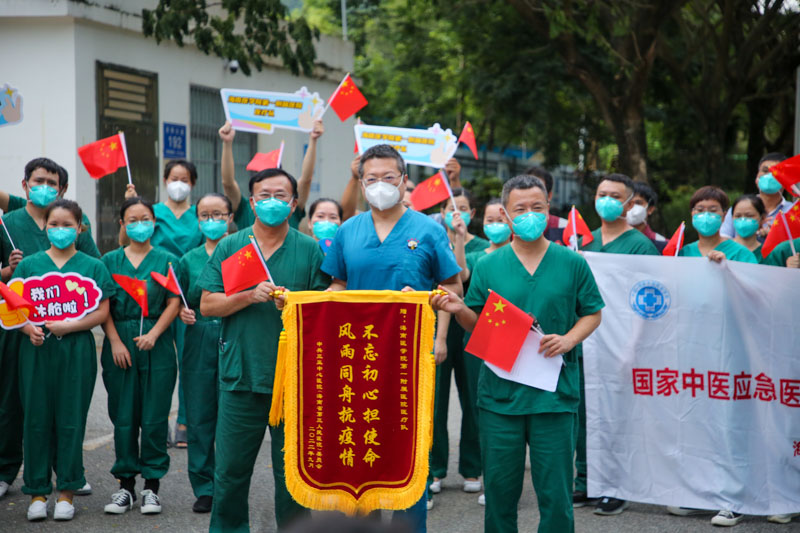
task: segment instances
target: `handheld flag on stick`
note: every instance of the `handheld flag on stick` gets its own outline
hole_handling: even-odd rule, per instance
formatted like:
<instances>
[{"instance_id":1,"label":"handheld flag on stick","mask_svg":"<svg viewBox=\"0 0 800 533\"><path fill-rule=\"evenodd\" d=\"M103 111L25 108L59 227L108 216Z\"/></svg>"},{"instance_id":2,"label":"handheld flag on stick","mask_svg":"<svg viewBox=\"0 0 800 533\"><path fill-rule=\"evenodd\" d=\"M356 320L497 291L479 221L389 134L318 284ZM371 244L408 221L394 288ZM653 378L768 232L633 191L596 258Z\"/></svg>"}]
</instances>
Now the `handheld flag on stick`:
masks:
<instances>
[{"instance_id":1,"label":"handheld flag on stick","mask_svg":"<svg viewBox=\"0 0 800 533\"><path fill-rule=\"evenodd\" d=\"M593 241L594 238L588 226L574 205L573 205L568 216L566 228L564 230L562 238L565 245L576 251L578 250L578 237L583 237L581 244L584 246Z\"/></svg>"},{"instance_id":2,"label":"handheld flag on stick","mask_svg":"<svg viewBox=\"0 0 800 533\"><path fill-rule=\"evenodd\" d=\"M3 213L1 209L0 211L0 225L2 225L11 245L12 249L15 250L17 249L6 226L5 225L2 216Z\"/></svg>"},{"instance_id":3,"label":"handheld flag on stick","mask_svg":"<svg viewBox=\"0 0 800 533\"><path fill-rule=\"evenodd\" d=\"M348 73L329 99L328 104L322 114L326 112L328 107L332 107L342 122L346 120L367 105L368 101L359 90Z\"/></svg>"},{"instance_id":4,"label":"handheld flag on stick","mask_svg":"<svg viewBox=\"0 0 800 533\"><path fill-rule=\"evenodd\" d=\"M78 154L85 168L93 179L99 179L113 172L122 167L126 167L128 175L128 184L132 183L125 142L124 132L119 132L117 135L111 136L80 147L78 149Z\"/></svg>"},{"instance_id":5,"label":"handheld flag on stick","mask_svg":"<svg viewBox=\"0 0 800 533\"><path fill-rule=\"evenodd\" d=\"M459 143L463 142L469 148L473 155L476 160L479 158L478 153L475 135L474 136L474 131L469 121L467 121L464 126L458 140Z\"/></svg>"},{"instance_id":6,"label":"handheld flag on stick","mask_svg":"<svg viewBox=\"0 0 800 533\"><path fill-rule=\"evenodd\" d=\"M148 316L147 283L146 281L118 274L112 274L113 279L125 290L141 308L139 337L143 332L143 318Z\"/></svg>"},{"instance_id":7,"label":"handheld flag on stick","mask_svg":"<svg viewBox=\"0 0 800 533\"><path fill-rule=\"evenodd\" d=\"M662 252L662 256L677 256L684 243L685 221L682 221L678 229L674 233L663 250Z\"/></svg>"},{"instance_id":8,"label":"handheld flag on stick","mask_svg":"<svg viewBox=\"0 0 800 533\"><path fill-rule=\"evenodd\" d=\"M168 275L166 277L157 272L151 272L151 277L160 285L172 293L180 296L184 307L189 308L182 290L178 281L172 265L173 264L169 263Z\"/></svg>"},{"instance_id":9,"label":"handheld flag on stick","mask_svg":"<svg viewBox=\"0 0 800 533\"><path fill-rule=\"evenodd\" d=\"M282 156L284 149L284 141L281 141L281 145L278 149L265 153L256 153L252 159L247 165L246 170L258 172L270 168L279 168L282 160Z\"/></svg>"},{"instance_id":10,"label":"handheld flag on stick","mask_svg":"<svg viewBox=\"0 0 800 533\"><path fill-rule=\"evenodd\" d=\"M415 187L411 194L410 198L415 210L420 211L424 210L438 204L452 196L452 192L449 186L448 180L442 169L441 170Z\"/></svg>"},{"instance_id":11,"label":"handheld flag on stick","mask_svg":"<svg viewBox=\"0 0 800 533\"><path fill-rule=\"evenodd\" d=\"M796 254L793 240L796 236L800 236L800 201L799 199L785 215L782 211L778 213L762 246L762 256L767 257L774 249L779 244L789 239L793 255Z\"/></svg>"},{"instance_id":12,"label":"handheld flag on stick","mask_svg":"<svg viewBox=\"0 0 800 533\"><path fill-rule=\"evenodd\" d=\"M511 371L535 319L497 294L492 290L482 310L465 350L470 353L507 371Z\"/></svg>"},{"instance_id":13,"label":"handheld flag on stick","mask_svg":"<svg viewBox=\"0 0 800 533\"><path fill-rule=\"evenodd\" d=\"M263 268L268 280L274 281L268 268L265 260L262 254L260 249L252 235L250 235L249 238L251 245L254 249Z\"/></svg>"},{"instance_id":14,"label":"handheld flag on stick","mask_svg":"<svg viewBox=\"0 0 800 533\"><path fill-rule=\"evenodd\" d=\"M0 282L0 296L5 302L8 310L13 311L20 309L26 309L32 312L34 307L34 304L10 288L4 283Z\"/></svg>"},{"instance_id":15,"label":"handheld flag on stick","mask_svg":"<svg viewBox=\"0 0 800 533\"><path fill-rule=\"evenodd\" d=\"M261 282L271 279L266 268L265 264L262 266L263 259L260 254L251 237L251 243L245 246L228 258L221 262L221 270L225 295L230 296L237 293L254 286Z\"/></svg>"},{"instance_id":16,"label":"handheld flag on stick","mask_svg":"<svg viewBox=\"0 0 800 533\"><path fill-rule=\"evenodd\" d=\"M788 191L794 196L800 196L800 155L796 155L770 167L770 171L777 181Z\"/></svg>"}]
</instances>

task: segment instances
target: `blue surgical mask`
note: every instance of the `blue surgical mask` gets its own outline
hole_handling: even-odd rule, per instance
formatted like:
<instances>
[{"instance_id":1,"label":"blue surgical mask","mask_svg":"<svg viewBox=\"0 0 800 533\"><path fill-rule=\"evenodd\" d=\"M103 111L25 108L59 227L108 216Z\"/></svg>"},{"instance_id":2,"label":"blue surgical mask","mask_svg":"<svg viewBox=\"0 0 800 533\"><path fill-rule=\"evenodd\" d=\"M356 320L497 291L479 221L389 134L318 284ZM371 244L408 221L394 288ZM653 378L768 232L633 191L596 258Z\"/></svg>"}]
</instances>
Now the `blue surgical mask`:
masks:
<instances>
[{"instance_id":1,"label":"blue surgical mask","mask_svg":"<svg viewBox=\"0 0 800 533\"><path fill-rule=\"evenodd\" d=\"M722 217L720 214L708 212L694 214L692 218L692 225L700 235L707 237L715 235L720 229L722 222Z\"/></svg>"},{"instance_id":2,"label":"blue surgical mask","mask_svg":"<svg viewBox=\"0 0 800 533\"><path fill-rule=\"evenodd\" d=\"M213 241L220 239L228 230L228 225L226 220L221 220L209 219L200 222L200 228L205 237Z\"/></svg>"},{"instance_id":3,"label":"blue surgical mask","mask_svg":"<svg viewBox=\"0 0 800 533\"><path fill-rule=\"evenodd\" d=\"M450 230L454 230L452 224L452 220L454 215L454 211L446 212L444 219L447 226ZM471 216L469 211L458 211L461 217L467 227L469 226L471 220Z\"/></svg>"},{"instance_id":4,"label":"blue surgical mask","mask_svg":"<svg viewBox=\"0 0 800 533\"><path fill-rule=\"evenodd\" d=\"M761 192L767 194L771 194L778 193L782 189L782 185L778 181L771 173L768 173L763 175L758 178L758 187Z\"/></svg>"},{"instance_id":5,"label":"blue surgical mask","mask_svg":"<svg viewBox=\"0 0 800 533\"><path fill-rule=\"evenodd\" d=\"M609 196L605 196L597 199L595 203L595 209L599 216L604 220L608 222L612 222L618 219L622 214L624 209L623 206L623 202Z\"/></svg>"},{"instance_id":6,"label":"blue surgical mask","mask_svg":"<svg viewBox=\"0 0 800 533\"><path fill-rule=\"evenodd\" d=\"M754 218L744 217L734 218L733 225L737 235L743 238L749 238L758 230L760 225L758 220Z\"/></svg>"},{"instance_id":7,"label":"blue surgical mask","mask_svg":"<svg viewBox=\"0 0 800 533\"><path fill-rule=\"evenodd\" d=\"M65 249L74 243L77 237L77 229L72 227L54 227L52 228L48 228L47 233L48 238L52 245L61 250Z\"/></svg>"},{"instance_id":8,"label":"blue surgical mask","mask_svg":"<svg viewBox=\"0 0 800 533\"><path fill-rule=\"evenodd\" d=\"M37 206L43 208L48 206L57 198L58 192L56 189L47 185L38 185L30 188L29 197L32 203Z\"/></svg>"},{"instance_id":9,"label":"blue surgical mask","mask_svg":"<svg viewBox=\"0 0 800 533\"><path fill-rule=\"evenodd\" d=\"M154 232L154 223L151 221L142 221L131 223L126 225L126 233L131 240L140 243L142 243L150 239Z\"/></svg>"},{"instance_id":10,"label":"blue surgical mask","mask_svg":"<svg viewBox=\"0 0 800 533\"><path fill-rule=\"evenodd\" d=\"M491 224L487 224L483 227L485 235L489 238L489 240L495 244L500 244L508 240L512 231L507 223L491 223Z\"/></svg>"},{"instance_id":11,"label":"blue surgical mask","mask_svg":"<svg viewBox=\"0 0 800 533\"><path fill-rule=\"evenodd\" d=\"M264 224L271 227L275 227L280 225L284 222L291 212L291 208L287 202L279 200L275 198L270 198L265 200L261 200L255 203L255 212L259 220Z\"/></svg>"},{"instance_id":12,"label":"blue surgical mask","mask_svg":"<svg viewBox=\"0 0 800 533\"><path fill-rule=\"evenodd\" d=\"M330 221L318 221L313 224L313 228L312 230L315 237L320 240L332 239L336 233L340 225Z\"/></svg>"},{"instance_id":13,"label":"blue surgical mask","mask_svg":"<svg viewBox=\"0 0 800 533\"><path fill-rule=\"evenodd\" d=\"M547 215L537 212L528 212L515 217L512 222L513 226L514 234L522 240L529 242L537 240L543 233L547 225Z\"/></svg>"}]
</instances>

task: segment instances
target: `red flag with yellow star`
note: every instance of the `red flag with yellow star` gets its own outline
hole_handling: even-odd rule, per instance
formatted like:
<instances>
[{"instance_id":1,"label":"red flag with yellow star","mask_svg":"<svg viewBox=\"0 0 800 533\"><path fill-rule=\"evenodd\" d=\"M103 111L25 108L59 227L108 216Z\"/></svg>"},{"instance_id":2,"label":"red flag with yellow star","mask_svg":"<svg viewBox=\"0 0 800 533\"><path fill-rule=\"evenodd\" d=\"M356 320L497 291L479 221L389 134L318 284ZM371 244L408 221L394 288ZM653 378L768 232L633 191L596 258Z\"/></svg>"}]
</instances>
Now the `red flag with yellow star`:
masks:
<instances>
[{"instance_id":1,"label":"red flag with yellow star","mask_svg":"<svg viewBox=\"0 0 800 533\"><path fill-rule=\"evenodd\" d=\"M438 204L450 197L450 191L448 179L442 170L441 170L421 183L412 191L410 199L415 211L421 211Z\"/></svg>"},{"instance_id":2,"label":"red flag with yellow star","mask_svg":"<svg viewBox=\"0 0 800 533\"><path fill-rule=\"evenodd\" d=\"M535 319L503 298L492 290L482 310L465 350L470 353L507 371L511 370Z\"/></svg>"},{"instance_id":3,"label":"red flag with yellow star","mask_svg":"<svg viewBox=\"0 0 800 533\"><path fill-rule=\"evenodd\" d=\"M227 297L231 295L252 287L263 281L267 281L269 279L266 273L265 269L260 260L258 252L252 243L243 247L237 252L223 261L221 265L221 272L223 280L224 291Z\"/></svg>"},{"instance_id":4,"label":"red flag with yellow star","mask_svg":"<svg viewBox=\"0 0 800 533\"><path fill-rule=\"evenodd\" d=\"M78 149L78 154L90 176L96 180L116 171L117 169L128 166L122 140L120 133L80 147Z\"/></svg>"},{"instance_id":5,"label":"red flag with yellow star","mask_svg":"<svg viewBox=\"0 0 800 533\"><path fill-rule=\"evenodd\" d=\"M796 155L781 162L773 166L769 169L776 180L780 182L782 186L794 196L800 196L800 155Z\"/></svg>"},{"instance_id":6,"label":"red flag with yellow star","mask_svg":"<svg viewBox=\"0 0 800 533\"><path fill-rule=\"evenodd\" d=\"M148 316L147 283L145 280L141 280L123 275L117 274L112 274L113 279L128 293L141 308L144 317Z\"/></svg>"},{"instance_id":7,"label":"red flag with yellow star","mask_svg":"<svg viewBox=\"0 0 800 533\"><path fill-rule=\"evenodd\" d=\"M468 120L467 120L457 142L463 142L470 150L477 161L478 157L478 152L473 128Z\"/></svg>"},{"instance_id":8,"label":"red flag with yellow star","mask_svg":"<svg viewBox=\"0 0 800 533\"><path fill-rule=\"evenodd\" d=\"M329 99L328 104L336 113L343 122L367 105L368 101L363 95L353 81L349 74L347 74L341 84Z\"/></svg>"},{"instance_id":9,"label":"red flag with yellow star","mask_svg":"<svg viewBox=\"0 0 800 533\"><path fill-rule=\"evenodd\" d=\"M787 240L792 240L800 236L800 201L799 199L787 213L779 212L776 217L762 246L761 252L763 257L767 257L774 249L779 244Z\"/></svg>"}]
</instances>

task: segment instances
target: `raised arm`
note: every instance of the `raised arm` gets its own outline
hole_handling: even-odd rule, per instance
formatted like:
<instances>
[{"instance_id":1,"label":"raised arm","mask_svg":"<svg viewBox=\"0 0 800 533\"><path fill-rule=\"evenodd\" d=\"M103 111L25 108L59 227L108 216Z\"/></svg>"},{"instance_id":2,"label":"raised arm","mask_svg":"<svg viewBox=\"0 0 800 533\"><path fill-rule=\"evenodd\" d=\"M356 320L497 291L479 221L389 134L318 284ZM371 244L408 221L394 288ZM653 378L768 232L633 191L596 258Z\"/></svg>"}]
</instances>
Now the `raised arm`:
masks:
<instances>
[{"instance_id":1,"label":"raised arm","mask_svg":"<svg viewBox=\"0 0 800 533\"><path fill-rule=\"evenodd\" d=\"M358 169L360 161L360 155L356 155L351 164L351 178L346 185L342 196L341 203L343 215L342 218L343 221L348 219L355 215L358 204L360 192Z\"/></svg>"},{"instance_id":2,"label":"raised arm","mask_svg":"<svg viewBox=\"0 0 800 533\"><path fill-rule=\"evenodd\" d=\"M308 147L304 156L302 164L301 176L297 183L298 191L298 198L297 209L304 209L309 196L316 162L317 144L319 139L324 133L324 126L321 119L315 119L313 128L309 135L309 140Z\"/></svg>"},{"instance_id":3,"label":"raised arm","mask_svg":"<svg viewBox=\"0 0 800 533\"><path fill-rule=\"evenodd\" d=\"M221 170L221 177L224 194L228 197L232 205L232 209L235 214L241 201L241 191L235 179L235 169L233 153L233 143L235 136L235 131L229 121L226 121L224 125L219 129L218 133L222 141Z\"/></svg>"}]
</instances>

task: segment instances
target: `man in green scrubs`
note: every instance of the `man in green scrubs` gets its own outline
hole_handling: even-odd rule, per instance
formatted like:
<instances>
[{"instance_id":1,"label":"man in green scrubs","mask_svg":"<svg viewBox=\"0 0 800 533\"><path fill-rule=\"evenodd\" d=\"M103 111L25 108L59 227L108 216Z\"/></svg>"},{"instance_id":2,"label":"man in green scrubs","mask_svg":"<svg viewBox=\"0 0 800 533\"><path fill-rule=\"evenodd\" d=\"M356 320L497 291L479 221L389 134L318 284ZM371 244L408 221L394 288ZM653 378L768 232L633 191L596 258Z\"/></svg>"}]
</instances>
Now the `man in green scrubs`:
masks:
<instances>
[{"instance_id":1,"label":"man in green scrubs","mask_svg":"<svg viewBox=\"0 0 800 533\"><path fill-rule=\"evenodd\" d=\"M14 271L22 258L51 247L45 228L44 212L48 205L58 197L62 197L68 188L68 174L62 167L48 158L36 158L26 164L24 178L21 183L27 199L25 206L4 215L3 222L16 247L12 246L5 231L0 229L0 260L2 264L2 281L6 282L14 276ZM16 477L22 462L22 428L23 418L18 385L18 361L21 336L19 332L0 330L0 497L5 493ZM89 221L84 213L83 224L88 228L79 234L76 244L77 249L94 257L100 257L99 252L92 238ZM18 203L12 196L9 200L9 207Z\"/></svg>"},{"instance_id":2,"label":"man in green scrubs","mask_svg":"<svg viewBox=\"0 0 800 533\"><path fill-rule=\"evenodd\" d=\"M280 314L273 299L273 291L280 287L291 291L324 290L331 280L319 270L324 257L317 241L289 227L288 220L297 203L297 182L281 169L268 169L255 174L250 181L250 206L257 215L255 224L225 238L219 244L202 272L198 285L202 290L200 310L203 315L222 317L219 362L219 394L214 481L214 492L210 532L250 532L248 498L250 480L267 425L272 396L279 335L282 329ZM273 279L228 297L224 293L221 263L250 243L250 235L255 239ZM283 458L284 428L270 428L272 465L275 482L275 515L279 530L283 529L293 520L309 513L294 501L286 489Z\"/></svg>"},{"instance_id":3,"label":"man in green scrubs","mask_svg":"<svg viewBox=\"0 0 800 533\"><path fill-rule=\"evenodd\" d=\"M580 397L576 348L600 323L603 301L587 263L580 255L543 237L549 208L545 186L537 177L523 175L510 179L503 187L503 204L513 223L515 240L478 261L472 274L470 287L463 302L450 290L446 296L432 296L433 307L452 313L465 330L472 331L491 290L538 319L545 334L539 346L544 357L562 354L564 362L554 393L534 388L501 378L485 365L481 367L478 388L478 403L486 501L484 531L488 533L517 531L517 507L522 490L525 467L525 446L530 446L531 477L536 491L540 514L538 532L569 533L575 531L571 498L574 420Z\"/></svg>"},{"instance_id":4,"label":"man in green scrubs","mask_svg":"<svg viewBox=\"0 0 800 533\"><path fill-rule=\"evenodd\" d=\"M651 240L641 232L627 223L626 214L633 207L634 187L633 181L627 176L620 174L608 174L598 185L595 198L595 208L601 219L601 227L592 232L593 240L580 248L585 251L621 254L648 255L659 255L658 250ZM573 500L575 507L597 503L594 513L602 515L613 515L621 513L629 503L617 498L603 497L598 500L587 497L586 430L586 416L582 348L578 347L581 397L577 420L576 441L576 457L575 464L577 472Z\"/></svg>"}]
</instances>

